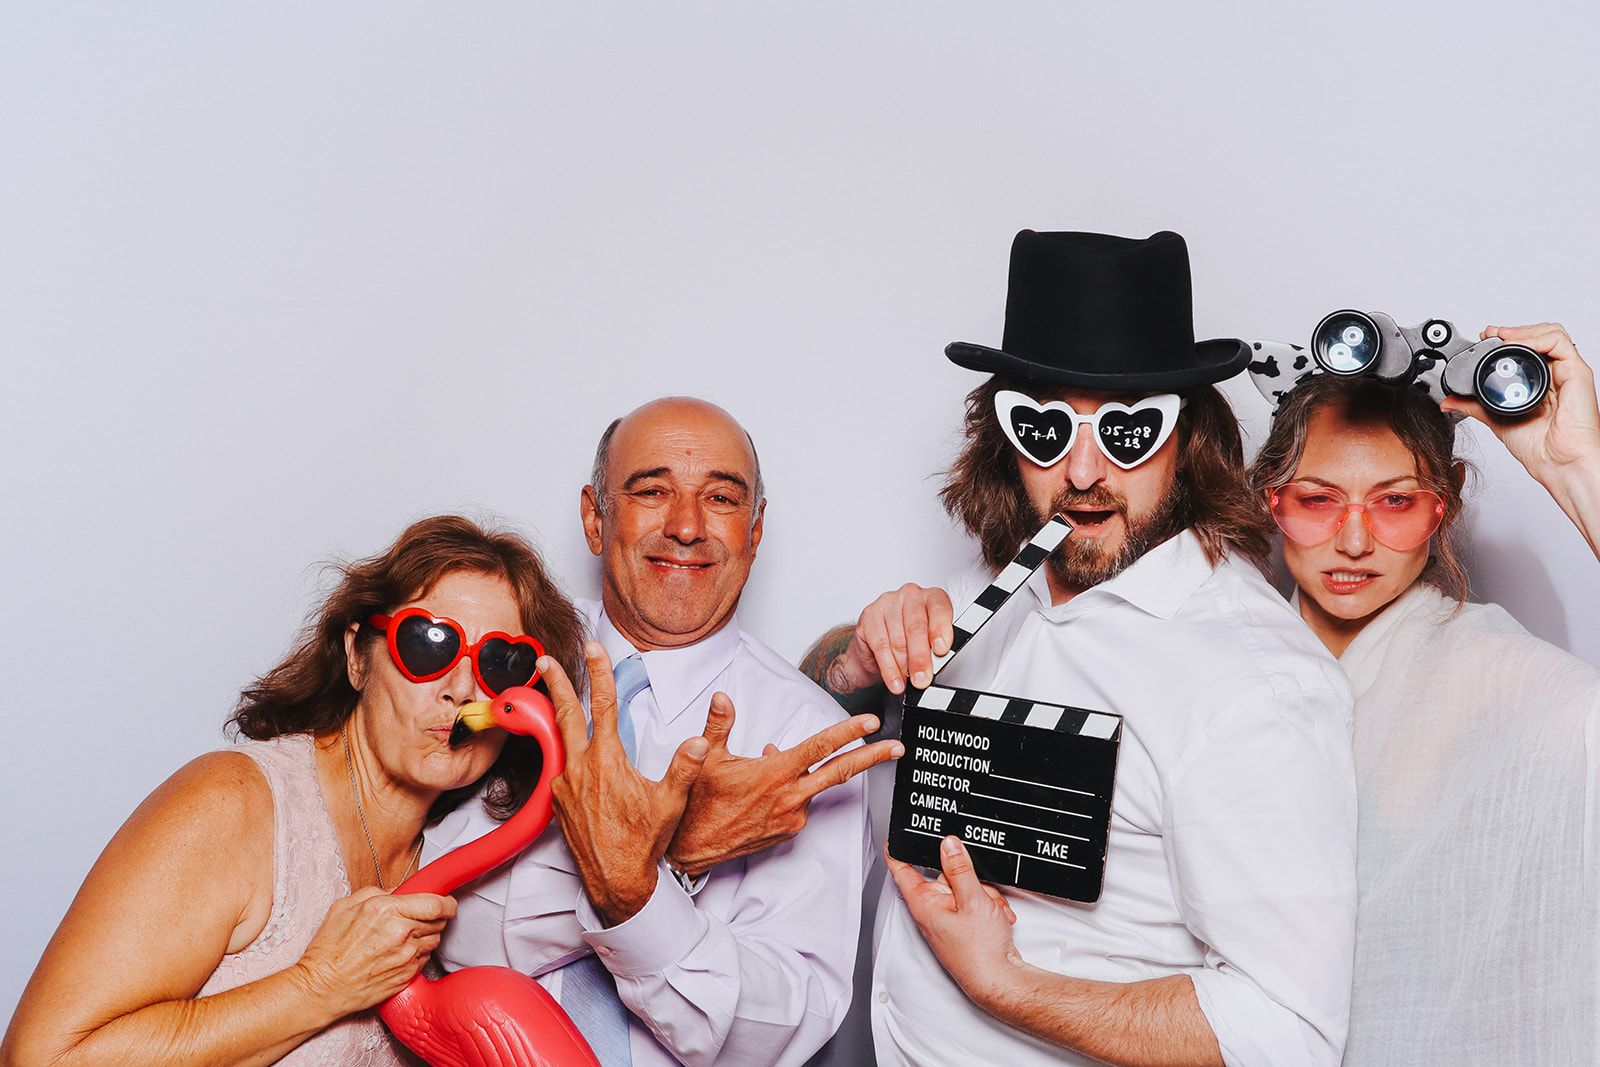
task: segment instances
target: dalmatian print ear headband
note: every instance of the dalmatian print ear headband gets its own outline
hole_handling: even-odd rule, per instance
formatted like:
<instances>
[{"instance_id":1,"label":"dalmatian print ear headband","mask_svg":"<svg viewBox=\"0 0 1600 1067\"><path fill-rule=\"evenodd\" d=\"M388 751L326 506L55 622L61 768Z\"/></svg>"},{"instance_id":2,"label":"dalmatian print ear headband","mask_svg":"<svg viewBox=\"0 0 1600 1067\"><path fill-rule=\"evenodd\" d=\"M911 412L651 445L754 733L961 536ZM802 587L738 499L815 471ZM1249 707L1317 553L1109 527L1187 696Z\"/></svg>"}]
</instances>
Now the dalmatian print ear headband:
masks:
<instances>
[{"instance_id":1,"label":"dalmatian print ear headband","mask_svg":"<svg viewBox=\"0 0 1600 1067\"><path fill-rule=\"evenodd\" d=\"M1287 394L1298 385L1312 376L1326 373L1305 347L1281 341L1260 340L1251 342L1252 360L1248 366L1249 375L1256 388L1272 407L1272 417L1276 417ZM1428 393L1436 403L1442 401L1444 394L1437 375L1421 374L1410 384ZM1451 413L1452 422L1460 419L1460 415Z\"/></svg>"},{"instance_id":2,"label":"dalmatian print ear headband","mask_svg":"<svg viewBox=\"0 0 1600 1067\"><path fill-rule=\"evenodd\" d=\"M1249 375L1256 388L1272 407L1272 415L1276 417L1284 397L1300 382L1322 371L1307 349L1302 346L1280 341L1259 340L1249 342L1252 352L1252 359L1248 366Z\"/></svg>"}]
</instances>

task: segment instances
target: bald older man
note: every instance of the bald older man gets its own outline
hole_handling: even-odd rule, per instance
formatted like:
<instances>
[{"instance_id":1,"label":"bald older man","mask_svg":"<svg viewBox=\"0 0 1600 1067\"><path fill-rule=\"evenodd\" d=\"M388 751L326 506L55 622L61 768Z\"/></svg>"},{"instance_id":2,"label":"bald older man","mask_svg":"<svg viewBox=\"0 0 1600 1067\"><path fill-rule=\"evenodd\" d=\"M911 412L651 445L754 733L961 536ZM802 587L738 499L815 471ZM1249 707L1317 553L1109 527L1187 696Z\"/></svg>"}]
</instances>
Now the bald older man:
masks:
<instances>
[{"instance_id":1,"label":"bald older man","mask_svg":"<svg viewBox=\"0 0 1600 1067\"><path fill-rule=\"evenodd\" d=\"M562 1002L604 1064L801 1064L834 1033L849 1007L864 869L869 848L862 769L900 753L899 741L856 747L809 769L878 727L871 715L845 720L830 697L737 624L736 609L762 537L765 501L756 451L747 433L724 410L703 401L670 397L644 406L610 425L599 441L591 483L582 492L581 511L587 543L602 564L602 600L578 604L589 622L588 662L594 737L585 739L581 705L557 666L547 676L568 740L568 765L554 786L559 823L509 867L466 889L436 957L448 968L498 963L533 975ZM487 831L494 824L478 805L466 805L428 835L430 853L442 852Z\"/></svg>"}]
</instances>

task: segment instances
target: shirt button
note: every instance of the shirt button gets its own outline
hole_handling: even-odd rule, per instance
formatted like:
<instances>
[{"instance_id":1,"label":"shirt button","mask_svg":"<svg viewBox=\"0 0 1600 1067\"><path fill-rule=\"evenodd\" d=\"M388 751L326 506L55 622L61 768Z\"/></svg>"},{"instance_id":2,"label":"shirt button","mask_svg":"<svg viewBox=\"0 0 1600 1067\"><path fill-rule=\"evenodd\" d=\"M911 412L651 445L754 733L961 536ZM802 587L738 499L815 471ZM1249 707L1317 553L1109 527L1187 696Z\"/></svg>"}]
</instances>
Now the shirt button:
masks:
<instances>
[{"instance_id":1,"label":"shirt button","mask_svg":"<svg viewBox=\"0 0 1600 1067\"><path fill-rule=\"evenodd\" d=\"M889 993L885 990L880 990L877 995L878 1002L882 1004L887 1004L890 999Z\"/></svg>"}]
</instances>

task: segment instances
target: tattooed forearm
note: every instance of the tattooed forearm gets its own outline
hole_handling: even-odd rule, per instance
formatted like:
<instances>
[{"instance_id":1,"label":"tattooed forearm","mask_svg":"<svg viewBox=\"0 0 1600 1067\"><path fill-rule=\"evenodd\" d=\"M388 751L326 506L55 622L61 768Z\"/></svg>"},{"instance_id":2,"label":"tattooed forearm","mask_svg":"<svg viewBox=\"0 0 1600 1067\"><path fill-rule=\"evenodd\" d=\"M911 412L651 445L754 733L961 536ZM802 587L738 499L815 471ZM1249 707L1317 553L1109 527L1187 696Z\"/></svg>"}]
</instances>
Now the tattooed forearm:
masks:
<instances>
[{"instance_id":1,"label":"tattooed forearm","mask_svg":"<svg viewBox=\"0 0 1600 1067\"><path fill-rule=\"evenodd\" d=\"M880 685L842 693L836 679L830 679L831 670L848 648L855 632L855 624L845 624L829 630L817 640L805 654L799 666L803 673L830 694L841 707L853 713L878 710L886 690Z\"/></svg>"},{"instance_id":2,"label":"tattooed forearm","mask_svg":"<svg viewBox=\"0 0 1600 1067\"><path fill-rule=\"evenodd\" d=\"M817 684L829 692L834 693L828 682L827 676L828 670L835 660L846 651L853 636L855 624L844 624L826 631L806 652L799 665L800 671Z\"/></svg>"}]
</instances>

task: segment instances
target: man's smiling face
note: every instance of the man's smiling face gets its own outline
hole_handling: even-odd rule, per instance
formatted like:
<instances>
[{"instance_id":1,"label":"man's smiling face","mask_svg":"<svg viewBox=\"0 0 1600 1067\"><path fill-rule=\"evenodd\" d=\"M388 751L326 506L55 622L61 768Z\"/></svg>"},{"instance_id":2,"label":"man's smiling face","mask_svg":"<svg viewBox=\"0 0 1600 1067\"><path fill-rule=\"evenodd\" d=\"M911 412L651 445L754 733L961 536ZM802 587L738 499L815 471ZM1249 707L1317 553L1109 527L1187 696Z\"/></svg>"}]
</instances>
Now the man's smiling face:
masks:
<instances>
[{"instance_id":1,"label":"man's smiling face","mask_svg":"<svg viewBox=\"0 0 1600 1067\"><path fill-rule=\"evenodd\" d=\"M1182 492L1176 476L1179 432L1174 432L1156 453L1133 469L1123 469L1110 461L1101 450L1089 426L1081 427L1066 458L1045 469L1019 455L1015 457L1028 502L1039 524L1056 511L1066 515L1075 530L1051 558L1048 573L1055 593L1070 595L1115 576L1146 551L1181 530ZM1114 401L1131 405L1147 395L1067 389L1036 391L1032 394L1039 403L1062 400L1080 414L1092 414L1104 403Z\"/></svg>"},{"instance_id":2,"label":"man's smiling face","mask_svg":"<svg viewBox=\"0 0 1600 1067\"><path fill-rule=\"evenodd\" d=\"M745 432L725 411L702 401L676 397L647 404L620 421L611 440L603 486L586 486L581 507L589 549L603 559L605 609L612 622L636 647L645 650L687 646L717 631L733 615L761 539L764 504L756 499L756 456Z\"/></svg>"}]
</instances>

